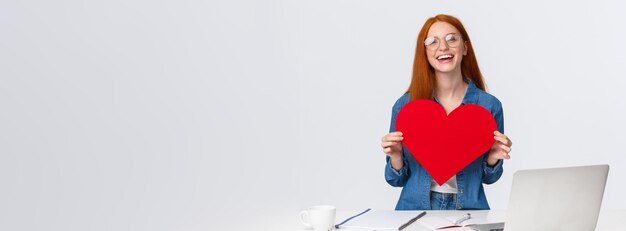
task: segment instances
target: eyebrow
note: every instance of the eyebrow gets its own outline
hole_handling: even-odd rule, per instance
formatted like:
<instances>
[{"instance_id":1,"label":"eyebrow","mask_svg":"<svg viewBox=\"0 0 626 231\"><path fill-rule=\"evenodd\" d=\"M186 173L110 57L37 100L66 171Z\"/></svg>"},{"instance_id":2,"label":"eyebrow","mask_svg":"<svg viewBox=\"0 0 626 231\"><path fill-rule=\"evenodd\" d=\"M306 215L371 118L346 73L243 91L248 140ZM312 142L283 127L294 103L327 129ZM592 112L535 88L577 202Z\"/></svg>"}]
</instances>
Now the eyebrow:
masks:
<instances>
[{"instance_id":1,"label":"eyebrow","mask_svg":"<svg viewBox=\"0 0 626 231\"><path fill-rule=\"evenodd\" d=\"M451 34L454 35L459 35L459 33L452 32L452 33L445 34L444 37ZM427 36L430 37L438 37L436 36Z\"/></svg>"}]
</instances>

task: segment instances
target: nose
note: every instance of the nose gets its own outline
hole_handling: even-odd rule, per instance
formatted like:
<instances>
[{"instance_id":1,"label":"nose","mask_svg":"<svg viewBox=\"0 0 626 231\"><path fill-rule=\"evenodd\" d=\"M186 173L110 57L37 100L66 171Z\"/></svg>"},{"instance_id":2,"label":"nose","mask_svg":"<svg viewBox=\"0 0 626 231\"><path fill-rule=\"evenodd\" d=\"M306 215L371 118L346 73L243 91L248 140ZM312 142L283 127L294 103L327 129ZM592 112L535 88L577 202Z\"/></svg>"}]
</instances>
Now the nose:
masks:
<instances>
[{"instance_id":1,"label":"nose","mask_svg":"<svg viewBox=\"0 0 626 231\"><path fill-rule=\"evenodd\" d=\"M444 41L439 43L438 46L438 50L444 51L449 49L449 47L448 43L444 40Z\"/></svg>"}]
</instances>

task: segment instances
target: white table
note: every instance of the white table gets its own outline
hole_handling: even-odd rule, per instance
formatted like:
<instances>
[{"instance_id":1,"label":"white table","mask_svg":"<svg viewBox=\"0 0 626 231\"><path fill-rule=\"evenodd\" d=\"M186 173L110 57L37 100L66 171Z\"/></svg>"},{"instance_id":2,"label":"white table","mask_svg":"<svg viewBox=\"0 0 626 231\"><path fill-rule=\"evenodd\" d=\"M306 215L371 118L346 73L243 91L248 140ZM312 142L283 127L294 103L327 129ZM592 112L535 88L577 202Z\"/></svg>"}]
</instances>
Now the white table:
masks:
<instances>
[{"instance_id":1,"label":"white table","mask_svg":"<svg viewBox=\"0 0 626 231\"><path fill-rule=\"evenodd\" d=\"M504 222L506 214L506 210L461 210L457 211L453 210L449 211L439 210L427 210L426 216L439 216L443 217L452 216L456 216L460 217L469 212L477 219L483 219L489 223ZM596 231L626 231L626 210L601 210L597 224ZM362 211L355 211L337 210L336 218L336 222L340 222L353 215ZM424 231L429 230L416 222L403 229L403 231ZM456 228L444 229L448 231L463 230L472 230L466 227L464 228ZM337 229L344 231L351 231L348 229ZM303 228L300 230L308 230Z\"/></svg>"}]
</instances>

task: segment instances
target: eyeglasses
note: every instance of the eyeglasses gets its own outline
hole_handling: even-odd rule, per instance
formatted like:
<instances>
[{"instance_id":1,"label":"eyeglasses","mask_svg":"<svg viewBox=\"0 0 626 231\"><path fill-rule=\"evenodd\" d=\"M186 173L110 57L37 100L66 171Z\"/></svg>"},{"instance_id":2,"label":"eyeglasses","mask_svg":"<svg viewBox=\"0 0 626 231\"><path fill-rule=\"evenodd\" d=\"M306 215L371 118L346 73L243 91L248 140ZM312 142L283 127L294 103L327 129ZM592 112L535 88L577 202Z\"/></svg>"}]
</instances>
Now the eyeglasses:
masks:
<instances>
[{"instance_id":1,"label":"eyeglasses","mask_svg":"<svg viewBox=\"0 0 626 231\"><path fill-rule=\"evenodd\" d=\"M461 42L462 36L457 34L447 34L444 38L445 41L448 47L453 48L454 48L458 47ZM438 49L440 44L440 40L439 38L435 36L430 36L432 37L427 37L424 42L425 47L430 50L434 50Z\"/></svg>"}]
</instances>

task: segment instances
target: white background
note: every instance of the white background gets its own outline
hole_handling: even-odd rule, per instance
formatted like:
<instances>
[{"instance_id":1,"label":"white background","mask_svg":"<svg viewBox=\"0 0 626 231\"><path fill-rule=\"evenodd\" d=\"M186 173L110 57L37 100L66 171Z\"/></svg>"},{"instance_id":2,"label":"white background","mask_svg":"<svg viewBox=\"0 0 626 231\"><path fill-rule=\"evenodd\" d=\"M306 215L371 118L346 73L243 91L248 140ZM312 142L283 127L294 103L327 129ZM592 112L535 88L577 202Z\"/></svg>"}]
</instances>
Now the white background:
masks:
<instances>
[{"instance_id":1,"label":"white background","mask_svg":"<svg viewBox=\"0 0 626 231\"><path fill-rule=\"evenodd\" d=\"M145 0L75 1L27 1L5 0L0 2L0 230L299 230L298 211L315 204L332 204L341 209L393 209L401 189L388 186L383 177L384 155L380 149L380 139L388 130L393 102L408 88L417 34L426 18L442 12L460 17L469 32L490 91L504 103L506 132L514 141L512 159L505 162L505 173L497 183L485 187L492 209L506 209L513 172L522 169L609 163L611 167L602 208L626 209L625 193L626 163L624 147L626 36L624 6L606 1L589 3L536 1L286 1L149 1ZM545 195L550 200L558 200L558 195Z\"/></svg>"}]
</instances>

